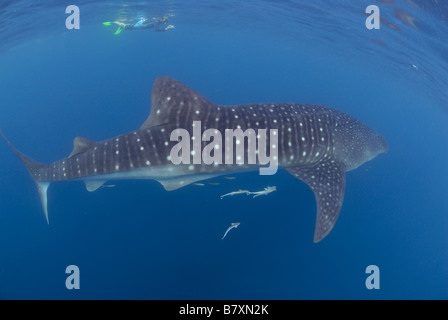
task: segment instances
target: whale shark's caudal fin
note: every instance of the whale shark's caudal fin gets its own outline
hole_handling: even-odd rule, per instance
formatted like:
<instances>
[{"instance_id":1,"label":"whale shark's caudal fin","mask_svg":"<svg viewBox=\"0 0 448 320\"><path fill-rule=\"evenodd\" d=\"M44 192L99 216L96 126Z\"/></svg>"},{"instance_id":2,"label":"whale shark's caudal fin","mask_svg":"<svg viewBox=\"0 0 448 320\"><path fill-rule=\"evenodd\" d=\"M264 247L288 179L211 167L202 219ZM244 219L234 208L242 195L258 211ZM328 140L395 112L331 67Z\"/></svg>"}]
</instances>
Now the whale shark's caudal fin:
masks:
<instances>
[{"instance_id":1,"label":"whale shark's caudal fin","mask_svg":"<svg viewBox=\"0 0 448 320\"><path fill-rule=\"evenodd\" d=\"M39 193L40 198L47 222L48 224L49 222L47 206L47 192L50 182L41 180L41 171L47 167L47 165L38 162L28 157L16 149L8 140L3 133L0 128L0 135L5 141L13 152L23 163L26 167L33 179L35 183Z\"/></svg>"}]
</instances>

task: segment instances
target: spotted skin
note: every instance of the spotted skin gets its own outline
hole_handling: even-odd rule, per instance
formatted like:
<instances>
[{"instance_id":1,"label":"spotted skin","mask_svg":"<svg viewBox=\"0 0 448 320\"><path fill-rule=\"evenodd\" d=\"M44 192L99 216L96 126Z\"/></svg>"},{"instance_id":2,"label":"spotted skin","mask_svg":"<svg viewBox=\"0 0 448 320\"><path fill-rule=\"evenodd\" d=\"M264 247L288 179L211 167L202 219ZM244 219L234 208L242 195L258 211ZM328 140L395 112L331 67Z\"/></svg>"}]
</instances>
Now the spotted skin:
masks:
<instances>
[{"instance_id":1,"label":"spotted skin","mask_svg":"<svg viewBox=\"0 0 448 320\"><path fill-rule=\"evenodd\" d=\"M387 143L380 135L349 115L327 107L315 105L288 103L271 103L224 106L214 103L180 82L168 77L159 77L155 82L152 92L152 105L150 115L139 129L104 141L98 142L79 137L74 139L74 149L70 156L49 165L42 165L27 157L15 149L0 131L2 136L20 159L24 162L40 190L43 189L46 204L46 190L50 182L70 180L85 180L89 191L93 191L100 187L102 183L110 179L155 179L162 183L167 190L173 190L202 179L242 171L255 170L264 165L260 163L239 165L172 164L169 152L178 141L171 141L170 136L173 131L180 128L187 130L193 136L194 121L200 121L202 132L212 128L224 133L226 129L256 130L265 129L269 130L276 129L278 145L271 145L278 151L278 164L290 173L310 186L316 196L317 208L317 216L314 242L320 241L331 231L339 215L343 201L345 186L345 172L356 168L380 154L388 151ZM201 142L202 149L210 142ZM271 144L268 134L267 146ZM248 154L246 143L246 159ZM89 181L97 181L89 185Z\"/></svg>"}]
</instances>

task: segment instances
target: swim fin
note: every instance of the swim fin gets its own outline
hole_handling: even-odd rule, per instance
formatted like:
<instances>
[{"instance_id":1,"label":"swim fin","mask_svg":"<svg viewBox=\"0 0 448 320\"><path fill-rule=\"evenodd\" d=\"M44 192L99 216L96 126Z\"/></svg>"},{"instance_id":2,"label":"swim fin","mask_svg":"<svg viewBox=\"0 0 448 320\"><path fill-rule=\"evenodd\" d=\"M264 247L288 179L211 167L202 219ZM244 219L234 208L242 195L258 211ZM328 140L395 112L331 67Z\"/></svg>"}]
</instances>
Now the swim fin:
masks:
<instances>
[{"instance_id":1,"label":"swim fin","mask_svg":"<svg viewBox=\"0 0 448 320\"><path fill-rule=\"evenodd\" d=\"M107 26L111 26L112 24L112 22L103 22L103 25Z\"/></svg>"},{"instance_id":2,"label":"swim fin","mask_svg":"<svg viewBox=\"0 0 448 320\"><path fill-rule=\"evenodd\" d=\"M118 27L118 28L114 34L116 35L120 34L123 29L120 27Z\"/></svg>"}]
</instances>

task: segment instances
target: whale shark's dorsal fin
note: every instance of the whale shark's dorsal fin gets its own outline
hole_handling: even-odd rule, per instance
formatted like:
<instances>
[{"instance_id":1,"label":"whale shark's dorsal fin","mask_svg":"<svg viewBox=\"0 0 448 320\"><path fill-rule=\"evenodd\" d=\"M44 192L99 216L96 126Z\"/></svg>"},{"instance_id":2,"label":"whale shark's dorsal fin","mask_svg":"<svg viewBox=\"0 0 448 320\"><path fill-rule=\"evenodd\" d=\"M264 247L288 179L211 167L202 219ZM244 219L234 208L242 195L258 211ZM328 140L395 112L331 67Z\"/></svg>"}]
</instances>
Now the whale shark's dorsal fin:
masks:
<instances>
[{"instance_id":1,"label":"whale shark's dorsal fin","mask_svg":"<svg viewBox=\"0 0 448 320\"><path fill-rule=\"evenodd\" d=\"M140 129L146 129L150 127L161 125L172 124L180 127L191 126L193 120L201 120L202 117L209 116L216 112L217 105L192 89L184 84L174 79L167 77L160 77L155 80L152 91L151 106L150 116L143 124Z\"/></svg>"},{"instance_id":2,"label":"whale shark's dorsal fin","mask_svg":"<svg viewBox=\"0 0 448 320\"><path fill-rule=\"evenodd\" d=\"M285 169L290 173L307 184L313 190L316 200L317 209L316 224L314 238L314 242L318 242L327 236L332 229L338 218L343 202L345 187L345 164L329 157L323 160L314 166L310 167L290 167Z\"/></svg>"},{"instance_id":3,"label":"whale shark's dorsal fin","mask_svg":"<svg viewBox=\"0 0 448 320\"><path fill-rule=\"evenodd\" d=\"M80 137L76 137L74 140L74 147L72 152L69 156L69 158L70 158L78 154L85 152L96 145L98 143L95 141Z\"/></svg>"}]
</instances>

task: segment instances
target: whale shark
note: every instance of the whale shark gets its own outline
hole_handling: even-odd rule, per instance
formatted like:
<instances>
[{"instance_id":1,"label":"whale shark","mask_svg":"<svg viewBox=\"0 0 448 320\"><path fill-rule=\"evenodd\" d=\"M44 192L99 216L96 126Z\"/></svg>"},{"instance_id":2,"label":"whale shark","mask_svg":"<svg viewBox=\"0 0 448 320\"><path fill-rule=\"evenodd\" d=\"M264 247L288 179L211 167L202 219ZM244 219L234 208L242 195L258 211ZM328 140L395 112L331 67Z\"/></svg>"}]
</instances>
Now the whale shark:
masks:
<instances>
[{"instance_id":1,"label":"whale shark","mask_svg":"<svg viewBox=\"0 0 448 320\"><path fill-rule=\"evenodd\" d=\"M160 77L155 80L151 94L151 106L149 116L138 129L103 141L95 141L80 137L75 137L73 150L68 157L49 164L39 163L16 149L0 129L0 134L14 153L25 165L36 185L47 223L49 224L47 191L51 183L59 181L83 180L88 191L92 192L100 188L109 180L140 179L155 179L169 192L199 181L219 176L260 169L265 164L258 160L254 163L233 164L219 163L186 163L172 164L172 147L179 143L179 139L172 139L172 133L180 129L193 133L194 123L199 121L204 129L213 129L222 132L231 129L260 129L273 130L277 133L275 145L269 144L271 157L275 148L278 166L309 186L315 195L317 211L314 238L314 242L319 242L329 234L338 219L343 203L347 171L353 170L388 150L388 144L382 136L348 114L326 106L295 103L262 103L227 106L216 104L184 84L169 77ZM200 141L203 147L207 141Z\"/></svg>"}]
</instances>

